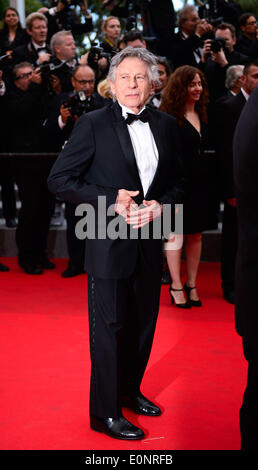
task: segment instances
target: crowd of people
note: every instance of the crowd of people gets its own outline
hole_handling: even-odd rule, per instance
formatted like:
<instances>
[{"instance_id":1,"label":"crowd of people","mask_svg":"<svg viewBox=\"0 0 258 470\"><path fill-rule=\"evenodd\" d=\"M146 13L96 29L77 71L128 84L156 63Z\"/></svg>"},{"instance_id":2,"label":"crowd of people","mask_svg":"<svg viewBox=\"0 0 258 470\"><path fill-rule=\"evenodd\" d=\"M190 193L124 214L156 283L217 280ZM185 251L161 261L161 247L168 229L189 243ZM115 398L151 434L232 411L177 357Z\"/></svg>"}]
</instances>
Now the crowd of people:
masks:
<instances>
[{"instance_id":1,"label":"crowd of people","mask_svg":"<svg viewBox=\"0 0 258 470\"><path fill-rule=\"evenodd\" d=\"M252 12L243 13L239 4L218 1L221 16L218 21L201 18L195 6L186 6L177 14L178 32L174 33L174 25L159 30L153 41L135 28L123 31L119 16L114 16L116 8L111 9L102 24L100 47L93 47L78 58L76 37L94 30L92 18L85 1L80 7L85 21L77 23L71 13L68 0L66 7L60 0L50 8L42 8L26 17L26 29L21 27L17 10L12 7L6 8L3 15L3 27L0 33L0 92L1 114L0 167L3 214L7 226L15 228L19 265L27 274L39 274L56 267L47 255L47 240L51 217L55 211L56 197L48 191L47 178L56 156L69 138L75 123L81 115L106 106L112 101L112 94L107 76L111 58L126 47L145 48L155 53L158 66L159 78L147 106L156 108L175 117L177 121L180 151L185 178L184 219L184 248L187 276L185 283L181 279L182 249L164 251L164 266L168 268L169 290L172 302L179 308L201 307L202 303L197 290L197 278L202 246L202 231L217 229L220 200L224 203L222 231L221 264L222 290L226 300L234 304L234 282L237 239L236 204L233 175L232 143L235 128L243 106L258 83L258 40L256 18ZM84 256L85 242L75 236L75 205L65 202L69 264L61 276L70 277L84 273ZM17 214L14 182L18 186L21 208ZM1 272L9 269L4 265L0 264Z\"/></svg>"}]
</instances>

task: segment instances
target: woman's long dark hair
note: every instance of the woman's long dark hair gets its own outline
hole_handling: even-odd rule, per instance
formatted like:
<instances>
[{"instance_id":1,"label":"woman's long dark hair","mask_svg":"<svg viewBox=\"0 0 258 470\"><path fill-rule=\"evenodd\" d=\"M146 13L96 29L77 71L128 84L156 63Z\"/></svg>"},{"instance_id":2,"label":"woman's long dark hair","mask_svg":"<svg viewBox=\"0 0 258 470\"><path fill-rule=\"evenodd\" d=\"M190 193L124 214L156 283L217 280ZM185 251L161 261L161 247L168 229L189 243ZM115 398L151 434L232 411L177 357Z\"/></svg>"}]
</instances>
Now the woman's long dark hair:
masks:
<instances>
[{"instance_id":1,"label":"woman's long dark hair","mask_svg":"<svg viewBox=\"0 0 258 470\"><path fill-rule=\"evenodd\" d=\"M18 18L17 30L19 29L23 29L20 23L19 14L15 7L10 6L6 8L5 9L3 13L3 26L2 31L8 33L9 29L8 30L8 26L5 22L5 16L8 10L12 10L13 11L17 14Z\"/></svg>"},{"instance_id":2,"label":"woman's long dark hair","mask_svg":"<svg viewBox=\"0 0 258 470\"><path fill-rule=\"evenodd\" d=\"M183 125L185 121L186 104L188 96L188 87L195 77L197 73L200 77L203 89L202 93L198 102L196 102L195 108L200 117L203 122L207 122L207 105L209 96L207 83L204 74L198 68L186 65L176 69L170 76L167 84L162 94L162 102L159 109L174 116L177 120L179 125Z\"/></svg>"}]
</instances>

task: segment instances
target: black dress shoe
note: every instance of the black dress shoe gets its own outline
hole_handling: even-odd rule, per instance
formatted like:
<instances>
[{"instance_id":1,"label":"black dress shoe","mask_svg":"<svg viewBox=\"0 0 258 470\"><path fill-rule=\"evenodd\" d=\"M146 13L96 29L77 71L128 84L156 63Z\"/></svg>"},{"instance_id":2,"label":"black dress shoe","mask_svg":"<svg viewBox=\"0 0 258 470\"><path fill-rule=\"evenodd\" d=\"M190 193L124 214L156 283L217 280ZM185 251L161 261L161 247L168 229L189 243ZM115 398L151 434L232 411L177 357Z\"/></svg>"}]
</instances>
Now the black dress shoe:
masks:
<instances>
[{"instance_id":1,"label":"black dress shoe","mask_svg":"<svg viewBox=\"0 0 258 470\"><path fill-rule=\"evenodd\" d=\"M159 407L158 407L140 393L139 395L133 397L127 396L129 397L124 397L122 401L122 406L124 406L132 410L136 413L141 415L152 416L159 416L161 415L161 411Z\"/></svg>"},{"instance_id":2,"label":"black dress shoe","mask_svg":"<svg viewBox=\"0 0 258 470\"><path fill-rule=\"evenodd\" d=\"M144 432L139 428L135 426L127 420L122 416L118 418L98 418L92 415L90 418L90 428L96 431L105 433L111 437L118 439L129 440L138 440L144 438Z\"/></svg>"},{"instance_id":3,"label":"black dress shoe","mask_svg":"<svg viewBox=\"0 0 258 470\"><path fill-rule=\"evenodd\" d=\"M47 258L43 260L44 261L39 263L39 264L42 269L55 269L56 267L56 265Z\"/></svg>"},{"instance_id":4,"label":"black dress shoe","mask_svg":"<svg viewBox=\"0 0 258 470\"><path fill-rule=\"evenodd\" d=\"M5 272L9 271L9 268L6 266L0 263L0 270L1 272Z\"/></svg>"},{"instance_id":5,"label":"black dress shoe","mask_svg":"<svg viewBox=\"0 0 258 470\"><path fill-rule=\"evenodd\" d=\"M31 264L20 264L20 265L24 271L28 274L34 275L38 275L43 273L43 270L39 267L37 265Z\"/></svg>"},{"instance_id":6,"label":"black dress shoe","mask_svg":"<svg viewBox=\"0 0 258 470\"><path fill-rule=\"evenodd\" d=\"M84 270L82 268L78 268L71 266L70 266L62 273L62 277L64 278L68 278L78 276L76 275L84 274Z\"/></svg>"}]
</instances>

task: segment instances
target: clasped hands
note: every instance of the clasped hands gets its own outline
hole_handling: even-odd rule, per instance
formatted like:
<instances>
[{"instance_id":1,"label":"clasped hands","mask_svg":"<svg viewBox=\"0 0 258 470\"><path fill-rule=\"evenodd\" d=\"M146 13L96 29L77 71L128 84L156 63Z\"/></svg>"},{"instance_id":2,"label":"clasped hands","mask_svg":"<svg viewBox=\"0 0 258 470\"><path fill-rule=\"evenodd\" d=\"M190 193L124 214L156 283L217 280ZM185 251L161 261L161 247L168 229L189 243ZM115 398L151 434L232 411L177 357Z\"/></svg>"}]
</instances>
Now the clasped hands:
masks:
<instances>
[{"instance_id":1,"label":"clasped hands","mask_svg":"<svg viewBox=\"0 0 258 470\"><path fill-rule=\"evenodd\" d=\"M122 216L126 220L127 224L132 225L134 229L139 228L144 226L149 223L156 218L161 216L162 212L162 204L161 204L154 200L149 201L145 200L142 201L142 205L145 207L140 206L135 202L133 198L139 195L139 191L130 191L123 189L118 190L118 196L116 202L115 208L115 212Z\"/></svg>"}]
</instances>

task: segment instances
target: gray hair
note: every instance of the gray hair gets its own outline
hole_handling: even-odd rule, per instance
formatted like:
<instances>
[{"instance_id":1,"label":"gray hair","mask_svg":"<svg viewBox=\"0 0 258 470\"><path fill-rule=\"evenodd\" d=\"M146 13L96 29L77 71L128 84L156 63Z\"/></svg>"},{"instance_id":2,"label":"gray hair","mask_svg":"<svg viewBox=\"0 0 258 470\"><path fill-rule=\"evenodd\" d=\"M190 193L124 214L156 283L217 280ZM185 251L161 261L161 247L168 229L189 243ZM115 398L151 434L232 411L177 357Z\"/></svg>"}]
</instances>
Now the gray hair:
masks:
<instances>
[{"instance_id":1,"label":"gray hair","mask_svg":"<svg viewBox=\"0 0 258 470\"><path fill-rule=\"evenodd\" d=\"M235 84L237 79L241 77L243 74L244 65L233 65L228 68L226 74L225 85L227 89L231 90L232 88Z\"/></svg>"},{"instance_id":2,"label":"gray hair","mask_svg":"<svg viewBox=\"0 0 258 470\"><path fill-rule=\"evenodd\" d=\"M184 22L187 21L188 18L190 13L197 11L194 5L187 5L181 9L178 14L178 26L181 27Z\"/></svg>"},{"instance_id":3,"label":"gray hair","mask_svg":"<svg viewBox=\"0 0 258 470\"><path fill-rule=\"evenodd\" d=\"M157 61L156 57L151 52L144 48L135 48L128 46L113 57L111 61L108 75L107 79L114 83L116 75L116 72L118 67L124 59L129 58L137 58L142 61L146 63L148 67L148 73L149 79L151 83L159 81L159 77Z\"/></svg>"},{"instance_id":4,"label":"gray hair","mask_svg":"<svg viewBox=\"0 0 258 470\"><path fill-rule=\"evenodd\" d=\"M69 36L73 36L72 32L69 30L61 30L63 31L59 31L52 36L50 43L50 47L53 54L55 54L55 47L61 45L64 38L64 37Z\"/></svg>"}]
</instances>

